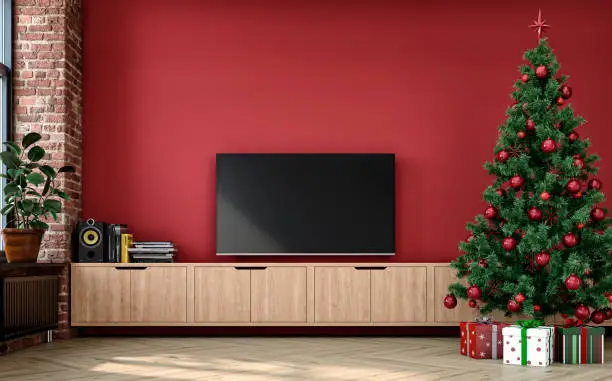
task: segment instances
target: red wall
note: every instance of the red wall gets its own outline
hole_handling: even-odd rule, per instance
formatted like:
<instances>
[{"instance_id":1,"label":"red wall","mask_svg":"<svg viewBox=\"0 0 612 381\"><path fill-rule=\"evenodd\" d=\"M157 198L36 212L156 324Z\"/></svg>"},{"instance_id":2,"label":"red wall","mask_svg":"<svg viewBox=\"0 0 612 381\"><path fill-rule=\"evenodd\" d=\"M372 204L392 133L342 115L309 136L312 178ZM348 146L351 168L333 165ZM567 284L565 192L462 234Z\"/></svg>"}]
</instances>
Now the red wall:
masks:
<instances>
[{"instance_id":1,"label":"red wall","mask_svg":"<svg viewBox=\"0 0 612 381\"><path fill-rule=\"evenodd\" d=\"M536 34L527 28L540 6L552 27L549 36L565 73L572 75L573 107L590 122L578 132L593 139L593 151L603 155L600 172L605 188L612 187L612 132L609 117L612 77L609 70L612 53L607 43L612 37L612 5L604 1L517 1L502 5L481 1L419 1L396 3L385 1L302 1L101 0L84 2L83 217L129 224L137 240L172 239L180 246L180 261L228 261L228 257L215 258L215 152L395 152L397 156L397 254L393 261L447 261L457 255L457 243L466 236L464 225L483 209L481 193L491 180L481 167L491 157L523 52L537 44Z\"/></svg>"}]
</instances>

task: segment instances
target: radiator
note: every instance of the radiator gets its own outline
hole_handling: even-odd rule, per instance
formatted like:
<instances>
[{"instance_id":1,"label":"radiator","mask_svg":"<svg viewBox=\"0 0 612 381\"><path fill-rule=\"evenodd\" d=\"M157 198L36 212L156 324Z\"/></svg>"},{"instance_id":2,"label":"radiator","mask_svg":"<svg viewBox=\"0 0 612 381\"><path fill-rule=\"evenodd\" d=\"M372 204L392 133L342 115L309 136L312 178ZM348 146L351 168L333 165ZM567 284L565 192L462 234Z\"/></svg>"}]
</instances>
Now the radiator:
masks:
<instances>
[{"instance_id":1,"label":"radiator","mask_svg":"<svg viewBox=\"0 0 612 381\"><path fill-rule=\"evenodd\" d=\"M29 276L25 277L5 277L0 284L1 292L0 291L2 312L0 316L0 339L7 340L20 336L55 329L58 325L58 301L59 287L58 276Z\"/></svg>"}]
</instances>

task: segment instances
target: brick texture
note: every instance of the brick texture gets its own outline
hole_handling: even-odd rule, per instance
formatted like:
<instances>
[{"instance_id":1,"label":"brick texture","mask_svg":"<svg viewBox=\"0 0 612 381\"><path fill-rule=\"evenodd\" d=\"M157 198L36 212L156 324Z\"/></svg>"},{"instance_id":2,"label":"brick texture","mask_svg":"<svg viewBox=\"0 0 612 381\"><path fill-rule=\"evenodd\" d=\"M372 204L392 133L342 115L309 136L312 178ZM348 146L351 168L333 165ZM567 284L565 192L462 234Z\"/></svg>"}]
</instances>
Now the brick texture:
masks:
<instances>
[{"instance_id":1,"label":"brick texture","mask_svg":"<svg viewBox=\"0 0 612 381\"><path fill-rule=\"evenodd\" d=\"M27 132L39 132L42 136L41 146L47 151L46 162L55 167L72 164L76 169L76 173L62 176L59 185L70 195L70 200L63 203L63 213L59 215L57 222L50 221L50 229L45 235L39 258L41 262L65 262L71 260L71 233L75 224L81 217L81 178L82 76L82 29L81 0L15 0L13 4L13 84L14 138L18 140ZM58 311L60 326L55 335L60 338L69 337L69 268L62 273ZM23 339L32 343L38 340ZM12 346L20 348L20 343Z\"/></svg>"}]
</instances>

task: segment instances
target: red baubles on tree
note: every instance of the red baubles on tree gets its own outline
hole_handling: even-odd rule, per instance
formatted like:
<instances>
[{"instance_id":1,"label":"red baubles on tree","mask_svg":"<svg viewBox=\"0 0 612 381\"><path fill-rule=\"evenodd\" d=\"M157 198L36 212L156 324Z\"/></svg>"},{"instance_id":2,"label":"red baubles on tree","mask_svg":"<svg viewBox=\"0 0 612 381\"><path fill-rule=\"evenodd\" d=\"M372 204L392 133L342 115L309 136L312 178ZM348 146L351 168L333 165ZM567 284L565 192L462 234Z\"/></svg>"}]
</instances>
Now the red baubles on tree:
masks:
<instances>
[{"instance_id":1,"label":"red baubles on tree","mask_svg":"<svg viewBox=\"0 0 612 381\"><path fill-rule=\"evenodd\" d=\"M444 299L444 306L448 309L452 309L456 307L457 305L457 300L455 296L451 294L448 294Z\"/></svg>"},{"instance_id":2,"label":"red baubles on tree","mask_svg":"<svg viewBox=\"0 0 612 381\"><path fill-rule=\"evenodd\" d=\"M541 310L541 306L538 304L534 304L533 306L533 310L535 313L539 313Z\"/></svg>"},{"instance_id":3,"label":"red baubles on tree","mask_svg":"<svg viewBox=\"0 0 612 381\"><path fill-rule=\"evenodd\" d=\"M556 143L552 139L548 138L544 140L541 145L541 150L546 153L551 153L555 151L556 149Z\"/></svg>"},{"instance_id":4,"label":"red baubles on tree","mask_svg":"<svg viewBox=\"0 0 612 381\"><path fill-rule=\"evenodd\" d=\"M477 304L475 300L469 300L468 302L468 306L471 308L476 308L477 306Z\"/></svg>"},{"instance_id":5,"label":"red baubles on tree","mask_svg":"<svg viewBox=\"0 0 612 381\"><path fill-rule=\"evenodd\" d=\"M550 199L550 195L547 191L543 191L545 192L542 192L540 196L541 200L546 201Z\"/></svg>"},{"instance_id":6,"label":"red baubles on tree","mask_svg":"<svg viewBox=\"0 0 612 381\"><path fill-rule=\"evenodd\" d=\"M580 320L585 320L589 317L591 313L588 307L582 304L576 306L574 313L575 317Z\"/></svg>"},{"instance_id":7,"label":"red baubles on tree","mask_svg":"<svg viewBox=\"0 0 612 381\"><path fill-rule=\"evenodd\" d=\"M567 289L570 290L577 290L581 285L581 281L579 277L575 274L572 273L570 276L565 279L565 284Z\"/></svg>"},{"instance_id":8,"label":"red baubles on tree","mask_svg":"<svg viewBox=\"0 0 612 381\"><path fill-rule=\"evenodd\" d=\"M521 293L517 293L519 294L515 295L514 300L518 303L523 303L525 300L525 296Z\"/></svg>"},{"instance_id":9,"label":"red baubles on tree","mask_svg":"<svg viewBox=\"0 0 612 381\"><path fill-rule=\"evenodd\" d=\"M588 187L588 189L601 190L602 186L602 182L600 180L596 179L593 179L589 180L587 185Z\"/></svg>"},{"instance_id":10,"label":"red baubles on tree","mask_svg":"<svg viewBox=\"0 0 612 381\"><path fill-rule=\"evenodd\" d=\"M612 294L608 294L607 297L608 300L611 304L612 302Z\"/></svg>"},{"instance_id":11,"label":"red baubles on tree","mask_svg":"<svg viewBox=\"0 0 612 381\"><path fill-rule=\"evenodd\" d=\"M570 98L572 94L572 88L566 85L562 85L560 89L561 97L564 99L568 99Z\"/></svg>"},{"instance_id":12,"label":"red baubles on tree","mask_svg":"<svg viewBox=\"0 0 612 381\"><path fill-rule=\"evenodd\" d=\"M497 194L502 197L505 197L507 193L506 192L504 189L500 188L496 190L496 194Z\"/></svg>"},{"instance_id":13,"label":"red baubles on tree","mask_svg":"<svg viewBox=\"0 0 612 381\"><path fill-rule=\"evenodd\" d=\"M503 239L502 244L503 249L507 251L511 251L515 249L517 245L517 241L513 238L511 237L507 237Z\"/></svg>"},{"instance_id":14,"label":"red baubles on tree","mask_svg":"<svg viewBox=\"0 0 612 381\"><path fill-rule=\"evenodd\" d=\"M577 225L577 229L579 230L582 230L584 227L584 223L580 222L582 223L578 223Z\"/></svg>"},{"instance_id":15,"label":"red baubles on tree","mask_svg":"<svg viewBox=\"0 0 612 381\"><path fill-rule=\"evenodd\" d=\"M525 83L528 82L529 78L529 75L527 74L523 74L521 77L521 81Z\"/></svg>"},{"instance_id":16,"label":"red baubles on tree","mask_svg":"<svg viewBox=\"0 0 612 381\"><path fill-rule=\"evenodd\" d=\"M549 73L548 68L544 65L540 65L536 68L535 72L536 78L542 80L547 78Z\"/></svg>"},{"instance_id":17,"label":"red baubles on tree","mask_svg":"<svg viewBox=\"0 0 612 381\"><path fill-rule=\"evenodd\" d=\"M535 131L535 122L532 121L534 120L528 119L526 122L525 127L526 125L526 131L530 133L536 132Z\"/></svg>"},{"instance_id":18,"label":"red baubles on tree","mask_svg":"<svg viewBox=\"0 0 612 381\"><path fill-rule=\"evenodd\" d=\"M509 152L503 149L497 153L497 161L502 162L500 163L505 163L509 158L510 157Z\"/></svg>"},{"instance_id":19,"label":"red baubles on tree","mask_svg":"<svg viewBox=\"0 0 612 381\"><path fill-rule=\"evenodd\" d=\"M492 220L498 217L498 212L496 208L492 206L490 206L486 208L484 212L484 217L487 219Z\"/></svg>"},{"instance_id":20,"label":"red baubles on tree","mask_svg":"<svg viewBox=\"0 0 612 381\"><path fill-rule=\"evenodd\" d=\"M610 308L608 307L603 310L606 320L612 319L612 308Z\"/></svg>"},{"instance_id":21,"label":"red baubles on tree","mask_svg":"<svg viewBox=\"0 0 612 381\"><path fill-rule=\"evenodd\" d=\"M581 158L575 158L573 162L573 164L577 167L581 169L584 168L585 163L583 159Z\"/></svg>"},{"instance_id":22,"label":"red baubles on tree","mask_svg":"<svg viewBox=\"0 0 612 381\"><path fill-rule=\"evenodd\" d=\"M600 222L604 220L605 218L605 212L602 208L596 207L597 208L593 208L590 214L591 218L594 222Z\"/></svg>"},{"instance_id":23,"label":"red baubles on tree","mask_svg":"<svg viewBox=\"0 0 612 381\"><path fill-rule=\"evenodd\" d=\"M519 189L523 186L524 182L524 180L519 174L515 175L510 179L510 186L514 189Z\"/></svg>"},{"instance_id":24,"label":"red baubles on tree","mask_svg":"<svg viewBox=\"0 0 612 381\"><path fill-rule=\"evenodd\" d=\"M577 238L573 233L569 232L563 236L563 244L567 247L572 248L570 247L575 247L577 244Z\"/></svg>"},{"instance_id":25,"label":"red baubles on tree","mask_svg":"<svg viewBox=\"0 0 612 381\"><path fill-rule=\"evenodd\" d=\"M468 298L474 300L479 299L482 295L482 290L477 285L473 285L468 288L467 293Z\"/></svg>"},{"instance_id":26,"label":"red baubles on tree","mask_svg":"<svg viewBox=\"0 0 612 381\"><path fill-rule=\"evenodd\" d=\"M488 264L487 260L483 258L479 260L479 266L483 268L488 268Z\"/></svg>"},{"instance_id":27,"label":"red baubles on tree","mask_svg":"<svg viewBox=\"0 0 612 381\"><path fill-rule=\"evenodd\" d=\"M526 134L525 136L525 132L521 131L520 130L517 134L517 135L521 140L525 138Z\"/></svg>"},{"instance_id":28,"label":"red baubles on tree","mask_svg":"<svg viewBox=\"0 0 612 381\"><path fill-rule=\"evenodd\" d=\"M596 310L590 316L591 323L592 322L596 324L600 324L603 323L606 318L604 313L602 311Z\"/></svg>"},{"instance_id":29,"label":"red baubles on tree","mask_svg":"<svg viewBox=\"0 0 612 381\"><path fill-rule=\"evenodd\" d=\"M560 97L556 99L558 100L556 101L557 105L561 106L566 103L565 102L564 98Z\"/></svg>"},{"instance_id":30,"label":"red baubles on tree","mask_svg":"<svg viewBox=\"0 0 612 381\"><path fill-rule=\"evenodd\" d=\"M517 303L514 299L513 301L512 299L508 301L507 306L508 310L513 313L516 312L520 311L521 307L519 303Z\"/></svg>"},{"instance_id":31,"label":"red baubles on tree","mask_svg":"<svg viewBox=\"0 0 612 381\"><path fill-rule=\"evenodd\" d=\"M580 191L581 187L581 185L579 181L572 179L566 184L566 188L568 192L572 193L576 193Z\"/></svg>"},{"instance_id":32,"label":"red baubles on tree","mask_svg":"<svg viewBox=\"0 0 612 381\"><path fill-rule=\"evenodd\" d=\"M568 136L568 140L571 142L575 142L579 137L578 133L574 131L572 131Z\"/></svg>"},{"instance_id":33,"label":"red baubles on tree","mask_svg":"<svg viewBox=\"0 0 612 381\"><path fill-rule=\"evenodd\" d=\"M536 255L536 261L537 265L543 267L547 265L549 263L550 259L550 254L544 251L542 251Z\"/></svg>"},{"instance_id":34,"label":"red baubles on tree","mask_svg":"<svg viewBox=\"0 0 612 381\"><path fill-rule=\"evenodd\" d=\"M533 221L537 221L541 219L542 218L542 214L541 210L536 207L533 207L528 210L528 218Z\"/></svg>"}]
</instances>

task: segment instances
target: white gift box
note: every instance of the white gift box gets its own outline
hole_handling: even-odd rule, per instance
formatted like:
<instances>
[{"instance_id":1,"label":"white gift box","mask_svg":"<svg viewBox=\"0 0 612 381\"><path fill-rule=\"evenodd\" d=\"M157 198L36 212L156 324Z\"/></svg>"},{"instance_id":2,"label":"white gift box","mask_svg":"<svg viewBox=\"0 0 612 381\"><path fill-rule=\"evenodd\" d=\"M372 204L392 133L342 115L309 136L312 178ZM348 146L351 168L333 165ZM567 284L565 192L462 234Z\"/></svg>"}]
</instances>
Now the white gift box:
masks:
<instances>
[{"instance_id":1,"label":"white gift box","mask_svg":"<svg viewBox=\"0 0 612 381\"><path fill-rule=\"evenodd\" d=\"M503 355L503 363L513 365L538 366L548 366L553 362L554 346L554 327L542 326L535 328L527 328L523 336L522 327L517 325L503 327L502 333L504 342ZM526 358L523 362L523 345L526 345ZM523 338L527 341L523 344Z\"/></svg>"}]
</instances>

